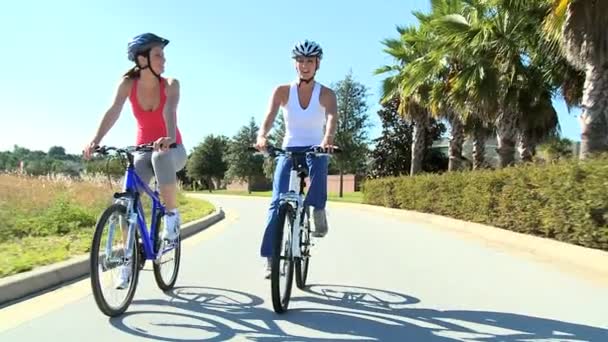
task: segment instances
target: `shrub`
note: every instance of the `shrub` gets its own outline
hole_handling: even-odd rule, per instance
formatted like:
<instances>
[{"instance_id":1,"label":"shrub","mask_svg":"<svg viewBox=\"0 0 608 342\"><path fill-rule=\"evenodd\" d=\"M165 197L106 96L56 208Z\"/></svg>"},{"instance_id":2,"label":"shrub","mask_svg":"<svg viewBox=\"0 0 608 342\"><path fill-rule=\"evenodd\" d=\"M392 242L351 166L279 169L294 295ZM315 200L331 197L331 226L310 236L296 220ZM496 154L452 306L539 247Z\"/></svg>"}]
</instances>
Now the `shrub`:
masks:
<instances>
[{"instance_id":1,"label":"shrub","mask_svg":"<svg viewBox=\"0 0 608 342\"><path fill-rule=\"evenodd\" d=\"M555 239L561 241L597 249L608 250L608 158L602 157L587 161L568 160L542 165L520 165L499 170L489 170L454 172L437 175L425 174L413 177L397 177L369 180L363 185L364 203L431 213L494 226L523 233Z\"/></svg>"}]
</instances>

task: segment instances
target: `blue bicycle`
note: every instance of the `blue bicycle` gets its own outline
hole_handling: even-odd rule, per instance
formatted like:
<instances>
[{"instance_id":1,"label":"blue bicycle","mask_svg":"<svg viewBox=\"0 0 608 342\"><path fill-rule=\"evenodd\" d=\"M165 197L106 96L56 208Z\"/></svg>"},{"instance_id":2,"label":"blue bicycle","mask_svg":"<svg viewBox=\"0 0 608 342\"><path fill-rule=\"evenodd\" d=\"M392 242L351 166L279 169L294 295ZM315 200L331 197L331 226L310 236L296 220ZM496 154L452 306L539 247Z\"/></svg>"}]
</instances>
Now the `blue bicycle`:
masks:
<instances>
[{"instance_id":1,"label":"blue bicycle","mask_svg":"<svg viewBox=\"0 0 608 342\"><path fill-rule=\"evenodd\" d=\"M133 153L140 151L144 152L154 150L150 144L120 148L104 146L95 149L97 155L108 156L112 151L124 161L126 156L127 164L122 192L118 192L113 195L114 201L102 214L97 222L90 252L91 285L96 304L105 315L113 317L123 314L132 301L137 285L140 271L147 260L153 260L153 272L158 287L164 291L171 289L175 284L180 266L181 242L179 236L174 242L162 239L160 225L166 210L161 202L156 182L153 190L140 179L135 170ZM143 201L140 190L151 199L150 230L146 224L146 217L143 208ZM106 294L104 290L115 291ZM104 276L106 272L110 273L109 277ZM107 279L110 284L104 284Z\"/></svg>"}]
</instances>

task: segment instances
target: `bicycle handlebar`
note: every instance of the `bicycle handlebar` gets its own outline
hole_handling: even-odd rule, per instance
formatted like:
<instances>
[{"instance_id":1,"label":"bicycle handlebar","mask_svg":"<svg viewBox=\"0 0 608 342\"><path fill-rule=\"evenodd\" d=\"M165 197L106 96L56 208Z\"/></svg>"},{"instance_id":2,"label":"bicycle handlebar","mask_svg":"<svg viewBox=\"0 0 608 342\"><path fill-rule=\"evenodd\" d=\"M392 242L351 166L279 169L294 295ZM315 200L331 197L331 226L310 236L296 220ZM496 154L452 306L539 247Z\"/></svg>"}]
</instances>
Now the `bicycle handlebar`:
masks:
<instances>
[{"instance_id":1,"label":"bicycle handlebar","mask_svg":"<svg viewBox=\"0 0 608 342\"><path fill-rule=\"evenodd\" d=\"M320 146L313 146L303 151L295 152L286 151L280 148L275 147L271 145L266 145L266 151L261 152L254 147L248 147L247 150L255 153L253 154L257 154L268 155L274 157L281 155L306 155L311 154L319 156L320 155L331 155L337 153L341 153L342 151L339 147L335 146L332 152L328 152L327 150Z\"/></svg>"},{"instance_id":2,"label":"bicycle handlebar","mask_svg":"<svg viewBox=\"0 0 608 342\"><path fill-rule=\"evenodd\" d=\"M153 143L146 143L148 144L143 144L132 146L128 146L124 148L120 148L112 146L97 146L94 152L100 155L108 155L112 151L119 153L128 154L139 151L144 152L153 152L154 150ZM178 144L174 143L169 146L169 148L175 148Z\"/></svg>"}]
</instances>

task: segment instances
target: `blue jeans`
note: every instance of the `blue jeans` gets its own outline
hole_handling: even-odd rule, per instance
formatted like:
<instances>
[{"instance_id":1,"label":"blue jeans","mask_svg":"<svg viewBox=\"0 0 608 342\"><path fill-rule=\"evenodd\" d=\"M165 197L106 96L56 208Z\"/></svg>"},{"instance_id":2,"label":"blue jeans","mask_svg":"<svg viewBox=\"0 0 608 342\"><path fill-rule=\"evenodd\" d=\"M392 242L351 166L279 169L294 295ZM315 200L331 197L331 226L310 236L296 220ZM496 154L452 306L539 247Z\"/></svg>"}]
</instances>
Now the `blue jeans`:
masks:
<instances>
[{"instance_id":1,"label":"blue jeans","mask_svg":"<svg viewBox=\"0 0 608 342\"><path fill-rule=\"evenodd\" d=\"M280 194L288 191L290 173L292 166L292 160L285 156L279 156L277 160L273 181L272 199L270 204L267 222L261 246L261 257L272 257L274 236L277 230L277 224ZM309 183L304 205L309 205L317 209L324 209L326 205L327 197L328 156L315 156L309 155L307 156L298 157L299 164L308 166L309 176ZM306 150L311 146L304 146L302 147L287 147L285 150L289 152L297 152Z\"/></svg>"}]
</instances>

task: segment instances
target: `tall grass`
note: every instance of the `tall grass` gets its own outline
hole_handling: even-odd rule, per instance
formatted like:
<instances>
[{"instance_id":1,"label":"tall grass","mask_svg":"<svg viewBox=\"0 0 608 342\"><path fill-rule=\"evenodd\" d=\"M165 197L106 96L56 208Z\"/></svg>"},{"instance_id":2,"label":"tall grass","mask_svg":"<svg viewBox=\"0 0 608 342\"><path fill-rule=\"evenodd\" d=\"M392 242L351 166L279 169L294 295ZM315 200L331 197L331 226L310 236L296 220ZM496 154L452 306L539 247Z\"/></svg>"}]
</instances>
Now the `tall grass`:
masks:
<instances>
[{"instance_id":1,"label":"tall grass","mask_svg":"<svg viewBox=\"0 0 608 342\"><path fill-rule=\"evenodd\" d=\"M116 180L109 180L104 176L87 176L77 179L59 175L51 175L35 177L25 175L0 173L0 277L28 270L34 267L62 260L74 255L85 253L89 250L94 227L98 216L111 202L113 193L120 190L122 183ZM213 207L209 202L187 198L180 193L179 200L183 223L202 217L213 211ZM149 225L150 200L144 200L144 207Z\"/></svg>"}]
</instances>

